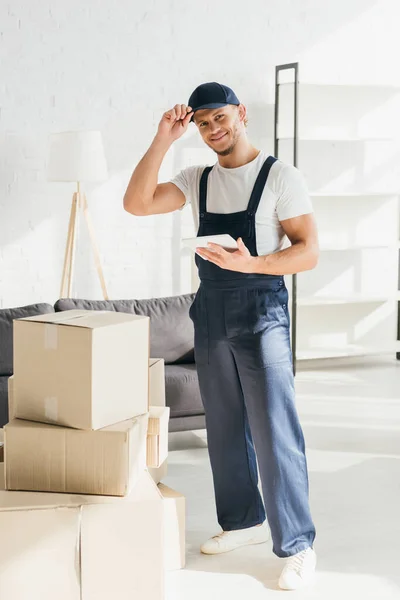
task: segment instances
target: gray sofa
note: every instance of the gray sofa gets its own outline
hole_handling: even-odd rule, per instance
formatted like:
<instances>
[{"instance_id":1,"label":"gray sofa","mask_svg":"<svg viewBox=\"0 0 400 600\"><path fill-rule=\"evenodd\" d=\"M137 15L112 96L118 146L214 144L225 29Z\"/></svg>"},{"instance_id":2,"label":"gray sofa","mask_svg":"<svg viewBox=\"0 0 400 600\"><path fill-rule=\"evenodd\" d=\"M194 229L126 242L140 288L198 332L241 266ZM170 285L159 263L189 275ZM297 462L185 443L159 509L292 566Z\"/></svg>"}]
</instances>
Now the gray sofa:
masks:
<instances>
[{"instance_id":1,"label":"gray sofa","mask_svg":"<svg viewBox=\"0 0 400 600\"><path fill-rule=\"evenodd\" d=\"M13 319L73 309L98 310L109 310L150 316L150 356L156 358L163 358L165 362L166 401L170 409L170 432L205 428L204 411L200 395L193 348L194 344L193 326L189 316L189 309L194 297L193 293L172 297L137 300L90 300L66 298L57 300L55 304L40 303L22 307L7 309L0 309L0 428L8 421L8 379L13 373Z\"/></svg>"}]
</instances>

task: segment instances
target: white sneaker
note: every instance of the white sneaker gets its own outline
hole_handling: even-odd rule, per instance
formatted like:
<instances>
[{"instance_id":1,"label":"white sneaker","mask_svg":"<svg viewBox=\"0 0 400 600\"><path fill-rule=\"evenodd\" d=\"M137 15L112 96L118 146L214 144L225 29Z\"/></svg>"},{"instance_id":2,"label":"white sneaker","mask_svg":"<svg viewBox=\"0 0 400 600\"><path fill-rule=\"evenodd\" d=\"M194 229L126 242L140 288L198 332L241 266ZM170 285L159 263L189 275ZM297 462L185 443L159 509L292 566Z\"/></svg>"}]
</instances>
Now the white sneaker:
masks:
<instances>
[{"instance_id":1,"label":"white sneaker","mask_svg":"<svg viewBox=\"0 0 400 600\"><path fill-rule=\"evenodd\" d=\"M310 547L288 558L279 580L279 588L286 590L293 590L298 589L308 584L312 580L315 573L316 563L316 552Z\"/></svg>"},{"instance_id":2,"label":"white sneaker","mask_svg":"<svg viewBox=\"0 0 400 600\"><path fill-rule=\"evenodd\" d=\"M262 525L249 528L224 532L224 531L210 539L201 546L201 552L205 554L218 554L231 551L240 547L248 545L265 543L269 538L269 530L266 520Z\"/></svg>"}]
</instances>

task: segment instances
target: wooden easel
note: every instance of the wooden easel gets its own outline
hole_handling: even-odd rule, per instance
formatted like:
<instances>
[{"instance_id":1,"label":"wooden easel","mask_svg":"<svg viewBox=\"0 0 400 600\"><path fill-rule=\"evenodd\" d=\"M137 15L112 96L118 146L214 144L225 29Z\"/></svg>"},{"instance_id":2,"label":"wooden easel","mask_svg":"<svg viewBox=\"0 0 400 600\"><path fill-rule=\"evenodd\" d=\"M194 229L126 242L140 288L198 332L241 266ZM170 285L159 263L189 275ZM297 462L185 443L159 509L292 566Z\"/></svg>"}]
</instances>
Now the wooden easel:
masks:
<instances>
[{"instance_id":1,"label":"wooden easel","mask_svg":"<svg viewBox=\"0 0 400 600\"><path fill-rule=\"evenodd\" d=\"M79 216L79 212L82 210L87 227L94 256L96 268L102 289L104 299L109 299L107 292L103 273L100 261L100 257L95 238L93 226L88 209L87 199L85 194L80 192L80 187L78 182L78 191L73 194L65 254L65 255L60 294L60 298L71 297L73 273L76 247L76 242L77 220Z\"/></svg>"}]
</instances>

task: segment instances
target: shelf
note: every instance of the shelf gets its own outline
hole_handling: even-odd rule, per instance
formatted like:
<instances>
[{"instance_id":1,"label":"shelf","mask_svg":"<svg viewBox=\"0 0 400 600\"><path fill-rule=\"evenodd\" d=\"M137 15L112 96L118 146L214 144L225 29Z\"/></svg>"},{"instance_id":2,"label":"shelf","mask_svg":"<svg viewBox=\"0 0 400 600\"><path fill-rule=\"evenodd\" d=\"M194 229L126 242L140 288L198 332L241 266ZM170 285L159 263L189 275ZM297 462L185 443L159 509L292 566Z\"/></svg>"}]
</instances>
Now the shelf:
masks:
<instances>
[{"instance_id":1,"label":"shelf","mask_svg":"<svg viewBox=\"0 0 400 600\"><path fill-rule=\"evenodd\" d=\"M394 93L400 93L400 86L396 85L386 84L358 84L354 83L350 84L346 83L328 83L308 82L304 81L298 83L299 87L310 88L322 88L323 90L332 89L333 93L340 89L345 91L346 87L348 91L362 90L369 91L373 90L376 91ZM294 82L285 82L279 83L279 86L285 87L294 86Z\"/></svg>"},{"instance_id":2,"label":"shelf","mask_svg":"<svg viewBox=\"0 0 400 600\"><path fill-rule=\"evenodd\" d=\"M393 342L385 344L371 346L355 345L349 345L338 348L316 348L305 350L298 349L296 355L298 360L313 360L333 358L359 357L371 355L384 354L395 354L400 351L400 342Z\"/></svg>"},{"instance_id":3,"label":"shelf","mask_svg":"<svg viewBox=\"0 0 400 600\"><path fill-rule=\"evenodd\" d=\"M304 136L298 136L298 143L306 142L339 143L357 143L380 142L391 142L395 144L400 142L398 136L390 137L367 137L369 136L361 137L350 137L336 136L338 137L330 136L324 136L320 137L314 136L310 137ZM283 136L277 138L278 143L281 141L286 142L290 141L290 142L294 141L294 136Z\"/></svg>"},{"instance_id":4,"label":"shelf","mask_svg":"<svg viewBox=\"0 0 400 600\"><path fill-rule=\"evenodd\" d=\"M324 192L312 191L308 193L311 198L360 198L358 199L367 198L384 198L396 196L396 197L400 196L400 189L396 191L380 192Z\"/></svg>"},{"instance_id":5,"label":"shelf","mask_svg":"<svg viewBox=\"0 0 400 600\"><path fill-rule=\"evenodd\" d=\"M297 305L300 306L310 306L308 307L317 306L342 305L349 304L375 304L373 303L381 304L386 302L399 300L400 293L385 296L373 296L361 294L355 294L348 296L339 297L304 296L302 297L297 294Z\"/></svg>"},{"instance_id":6,"label":"shelf","mask_svg":"<svg viewBox=\"0 0 400 600\"><path fill-rule=\"evenodd\" d=\"M400 246L400 241L396 244L374 244L376 245L368 244L361 244L357 245L357 244L345 246L333 245L320 245L320 252L334 252L338 251L342 252L351 251L357 251L378 249L383 250L381 249L394 250Z\"/></svg>"}]
</instances>

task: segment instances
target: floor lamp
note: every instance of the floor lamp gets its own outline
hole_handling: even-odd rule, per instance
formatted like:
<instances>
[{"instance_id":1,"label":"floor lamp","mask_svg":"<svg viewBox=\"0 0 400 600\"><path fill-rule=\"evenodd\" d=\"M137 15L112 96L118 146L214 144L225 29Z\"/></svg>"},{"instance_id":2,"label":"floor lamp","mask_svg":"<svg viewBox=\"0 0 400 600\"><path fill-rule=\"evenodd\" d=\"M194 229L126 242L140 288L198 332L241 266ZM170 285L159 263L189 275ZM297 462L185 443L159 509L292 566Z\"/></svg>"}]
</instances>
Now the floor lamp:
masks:
<instances>
[{"instance_id":1,"label":"floor lamp","mask_svg":"<svg viewBox=\"0 0 400 600\"><path fill-rule=\"evenodd\" d=\"M81 183L104 181L108 176L101 134L99 131L72 131L52 134L50 138L50 149L48 175L49 181L68 182L74 182L77 187L72 199L60 293L60 297L71 297L76 249L77 225L81 213L87 226L96 267L104 298L108 300L108 296L98 249L95 238L94 229L89 212L85 193L81 191Z\"/></svg>"}]
</instances>

